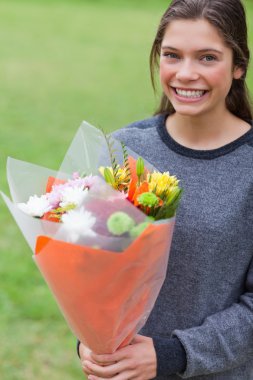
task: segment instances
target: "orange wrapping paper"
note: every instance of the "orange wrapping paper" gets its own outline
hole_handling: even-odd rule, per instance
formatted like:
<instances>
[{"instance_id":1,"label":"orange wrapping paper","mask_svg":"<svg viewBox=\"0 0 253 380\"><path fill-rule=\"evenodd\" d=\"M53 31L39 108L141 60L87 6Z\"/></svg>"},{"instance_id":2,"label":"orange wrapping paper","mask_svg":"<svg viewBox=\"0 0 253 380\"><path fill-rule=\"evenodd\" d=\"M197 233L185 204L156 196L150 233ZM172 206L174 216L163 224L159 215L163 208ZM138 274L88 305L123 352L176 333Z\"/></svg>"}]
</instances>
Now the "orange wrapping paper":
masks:
<instances>
[{"instance_id":1,"label":"orange wrapping paper","mask_svg":"<svg viewBox=\"0 0 253 380\"><path fill-rule=\"evenodd\" d=\"M41 236L37 240L36 250L33 258L51 290L65 318L76 337L94 352L99 353L112 353L119 347L128 344L144 324L154 304L166 275L167 264L174 225L174 218L165 223L157 225L151 224L127 249L119 253L88 247L75 245Z\"/></svg>"}]
</instances>

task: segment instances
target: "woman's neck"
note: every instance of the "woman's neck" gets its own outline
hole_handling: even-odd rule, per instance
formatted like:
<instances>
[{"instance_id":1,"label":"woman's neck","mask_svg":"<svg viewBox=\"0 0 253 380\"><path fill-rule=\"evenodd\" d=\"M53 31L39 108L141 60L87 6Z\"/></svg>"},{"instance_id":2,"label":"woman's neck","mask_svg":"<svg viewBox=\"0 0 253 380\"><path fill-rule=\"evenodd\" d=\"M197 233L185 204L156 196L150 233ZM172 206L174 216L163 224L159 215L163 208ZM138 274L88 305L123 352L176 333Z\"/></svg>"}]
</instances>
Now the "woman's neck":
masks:
<instances>
[{"instance_id":1,"label":"woman's neck","mask_svg":"<svg viewBox=\"0 0 253 380\"><path fill-rule=\"evenodd\" d=\"M206 115L194 117L195 116L186 116L175 113L167 118L166 125L167 130L170 135L175 141L184 146L192 149L201 150L209 150L221 147L235 140L244 134L250 129L250 125L244 121L238 118L226 110L220 115L209 115L207 118Z\"/></svg>"}]
</instances>

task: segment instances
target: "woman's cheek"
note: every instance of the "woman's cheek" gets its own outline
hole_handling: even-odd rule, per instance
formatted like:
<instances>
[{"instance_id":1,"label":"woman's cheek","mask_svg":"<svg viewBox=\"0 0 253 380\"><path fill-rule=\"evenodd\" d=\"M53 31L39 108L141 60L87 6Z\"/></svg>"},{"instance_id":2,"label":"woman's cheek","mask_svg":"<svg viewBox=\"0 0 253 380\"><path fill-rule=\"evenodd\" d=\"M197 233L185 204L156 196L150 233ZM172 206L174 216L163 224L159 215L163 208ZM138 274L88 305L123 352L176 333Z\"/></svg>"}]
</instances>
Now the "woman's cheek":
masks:
<instances>
[{"instance_id":1,"label":"woman's cheek","mask_svg":"<svg viewBox=\"0 0 253 380\"><path fill-rule=\"evenodd\" d=\"M220 88L224 87L224 91L226 86L230 88L230 84L232 84L232 72L230 73L226 66L222 66L218 68L208 73L210 74L206 75L206 78L210 84L214 87Z\"/></svg>"},{"instance_id":2,"label":"woman's cheek","mask_svg":"<svg viewBox=\"0 0 253 380\"><path fill-rule=\"evenodd\" d=\"M170 83L172 76L173 75L171 70L167 68L169 66L162 63L160 65L160 81L163 88L167 86Z\"/></svg>"}]
</instances>

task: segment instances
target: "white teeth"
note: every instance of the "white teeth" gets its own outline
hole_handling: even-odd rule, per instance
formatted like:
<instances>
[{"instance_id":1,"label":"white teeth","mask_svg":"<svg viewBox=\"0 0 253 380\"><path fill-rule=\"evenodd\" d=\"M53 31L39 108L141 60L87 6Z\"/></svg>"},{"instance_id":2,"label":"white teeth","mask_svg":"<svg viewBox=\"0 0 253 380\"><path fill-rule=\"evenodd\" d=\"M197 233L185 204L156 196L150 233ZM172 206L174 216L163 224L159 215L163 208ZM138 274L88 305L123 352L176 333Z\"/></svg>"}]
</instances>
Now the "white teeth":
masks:
<instances>
[{"instance_id":1,"label":"white teeth","mask_svg":"<svg viewBox=\"0 0 253 380\"><path fill-rule=\"evenodd\" d=\"M178 89L177 88L175 89L177 94L184 97L191 98L198 98L204 95L205 91L201 90L193 90L189 91Z\"/></svg>"}]
</instances>

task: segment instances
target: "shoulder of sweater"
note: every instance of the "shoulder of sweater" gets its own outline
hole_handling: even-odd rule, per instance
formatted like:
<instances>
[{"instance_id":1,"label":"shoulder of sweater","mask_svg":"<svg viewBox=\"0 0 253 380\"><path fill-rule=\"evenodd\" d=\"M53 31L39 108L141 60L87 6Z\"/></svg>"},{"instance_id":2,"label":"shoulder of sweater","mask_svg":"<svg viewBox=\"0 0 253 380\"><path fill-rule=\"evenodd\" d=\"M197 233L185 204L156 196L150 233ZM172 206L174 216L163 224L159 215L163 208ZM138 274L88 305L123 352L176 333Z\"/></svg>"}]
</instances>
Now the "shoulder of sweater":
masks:
<instances>
[{"instance_id":1,"label":"shoulder of sweater","mask_svg":"<svg viewBox=\"0 0 253 380\"><path fill-rule=\"evenodd\" d=\"M143 131L148 129L157 127L163 117L163 115L156 115L151 117L131 123L120 129L113 132L113 134L116 138L118 136L116 135L121 135L125 133L132 133L134 129L136 130Z\"/></svg>"},{"instance_id":2,"label":"shoulder of sweater","mask_svg":"<svg viewBox=\"0 0 253 380\"><path fill-rule=\"evenodd\" d=\"M253 149L253 133L252 136L250 140L248 141L248 145L252 147ZM252 128L253 130L253 121L251 122Z\"/></svg>"},{"instance_id":3,"label":"shoulder of sweater","mask_svg":"<svg viewBox=\"0 0 253 380\"><path fill-rule=\"evenodd\" d=\"M123 127L128 129L131 128L144 129L156 127L159 122L160 122L162 117L164 117L160 114L142 120L133 122L134 123L129 124L125 127Z\"/></svg>"},{"instance_id":4,"label":"shoulder of sweater","mask_svg":"<svg viewBox=\"0 0 253 380\"><path fill-rule=\"evenodd\" d=\"M249 121L249 122L251 125L252 126L249 134L248 139L246 139L245 144L246 142L247 146L250 146L248 147L253 148L253 121ZM253 151L252 149L251 149L251 153L250 156L252 155Z\"/></svg>"}]
</instances>

